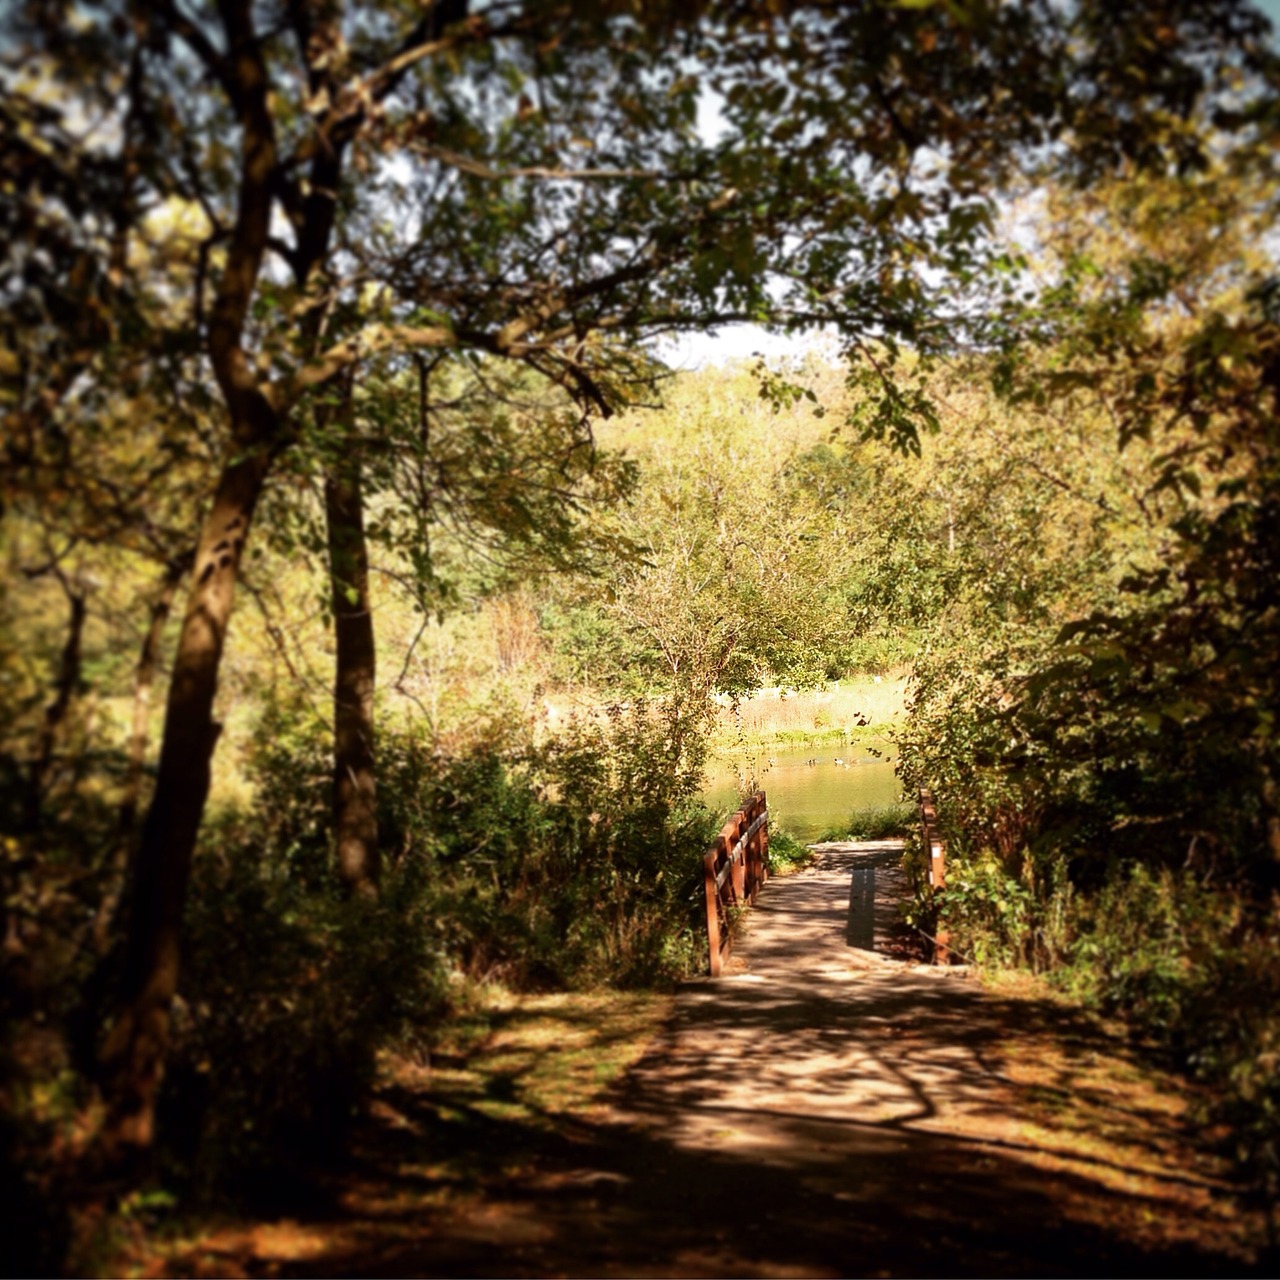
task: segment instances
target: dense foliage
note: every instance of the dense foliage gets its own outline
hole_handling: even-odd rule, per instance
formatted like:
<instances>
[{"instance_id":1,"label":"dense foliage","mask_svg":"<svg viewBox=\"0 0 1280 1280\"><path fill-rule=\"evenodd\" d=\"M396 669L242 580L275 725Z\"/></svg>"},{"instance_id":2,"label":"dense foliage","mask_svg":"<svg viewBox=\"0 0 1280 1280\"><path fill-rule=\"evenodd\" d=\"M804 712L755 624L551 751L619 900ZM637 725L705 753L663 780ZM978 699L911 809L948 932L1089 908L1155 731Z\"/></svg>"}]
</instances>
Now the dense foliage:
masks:
<instances>
[{"instance_id":1,"label":"dense foliage","mask_svg":"<svg viewBox=\"0 0 1280 1280\"><path fill-rule=\"evenodd\" d=\"M43 1266L67 1204L156 1174L207 1193L333 1145L372 1077L379 1048L425 1040L468 980L537 985L662 982L693 964L691 879L713 818L695 803L715 699L914 663L915 701L901 744L904 783L934 787L958 857L940 910L959 947L985 961L1045 967L1158 1032L1213 1082L1257 1184L1274 1193L1278 1173L1274 940L1280 856L1280 764L1275 743L1280 356L1275 269L1277 62L1262 15L1236 0L1163 3L664 5L310 3L27 3L0 13L0 393L3 397L0 719L5 1154ZM654 355L654 339L740 321L827 332L830 357L671 379Z\"/></svg>"},{"instance_id":2,"label":"dense foliage","mask_svg":"<svg viewBox=\"0 0 1280 1280\"><path fill-rule=\"evenodd\" d=\"M1273 262L1249 230L1274 225L1277 186L1270 159L1237 172L1133 181L1062 219L1056 249L1061 308L1042 357L997 366L990 412L1005 421L1011 451L976 475L954 477L973 529L928 654L917 666L915 702L902 746L906 781L933 786L958 856L947 889L928 909L941 913L961 949L982 963L1030 965L1051 972L1099 1005L1133 1018L1218 1089L1218 1114L1231 1117L1242 1166L1267 1197L1280 1187L1280 1124L1270 1056L1280 1022L1272 958L1280 861L1275 723L1280 701L1276 680L1277 346Z\"/></svg>"}]
</instances>

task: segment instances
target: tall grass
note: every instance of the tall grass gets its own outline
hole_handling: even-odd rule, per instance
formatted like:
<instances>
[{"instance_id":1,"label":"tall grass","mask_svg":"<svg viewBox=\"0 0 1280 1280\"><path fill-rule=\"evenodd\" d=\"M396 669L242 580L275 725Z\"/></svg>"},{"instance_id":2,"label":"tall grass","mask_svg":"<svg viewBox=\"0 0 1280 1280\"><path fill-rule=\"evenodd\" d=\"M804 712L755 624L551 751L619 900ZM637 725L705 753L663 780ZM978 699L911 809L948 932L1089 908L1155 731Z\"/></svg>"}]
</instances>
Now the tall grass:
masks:
<instances>
[{"instance_id":1,"label":"tall grass","mask_svg":"<svg viewBox=\"0 0 1280 1280\"><path fill-rule=\"evenodd\" d=\"M918 812L914 805L904 803L858 810L851 814L846 824L827 828L819 839L818 843L851 840L878 840L904 836L918 821Z\"/></svg>"},{"instance_id":2,"label":"tall grass","mask_svg":"<svg viewBox=\"0 0 1280 1280\"><path fill-rule=\"evenodd\" d=\"M863 676L834 683L824 688L800 692L777 688L765 689L735 705L721 706L717 716L717 736L721 738L745 737L763 742L842 740L874 735L900 719L904 712L907 676L901 674L885 677Z\"/></svg>"}]
</instances>

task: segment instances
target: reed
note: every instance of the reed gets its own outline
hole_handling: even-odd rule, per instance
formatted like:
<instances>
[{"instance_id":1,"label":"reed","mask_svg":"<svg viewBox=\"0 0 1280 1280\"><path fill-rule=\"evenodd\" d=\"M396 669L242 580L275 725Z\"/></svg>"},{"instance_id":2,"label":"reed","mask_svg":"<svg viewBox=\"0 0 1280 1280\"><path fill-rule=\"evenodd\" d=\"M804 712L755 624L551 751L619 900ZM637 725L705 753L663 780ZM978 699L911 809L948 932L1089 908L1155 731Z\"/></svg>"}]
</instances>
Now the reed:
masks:
<instances>
[{"instance_id":1,"label":"reed","mask_svg":"<svg viewBox=\"0 0 1280 1280\"><path fill-rule=\"evenodd\" d=\"M753 696L719 707L716 736L719 740L745 738L761 742L854 741L883 734L903 716L908 678L904 672L877 678L869 675L832 683L823 688L798 692L777 687L760 690Z\"/></svg>"}]
</instances>

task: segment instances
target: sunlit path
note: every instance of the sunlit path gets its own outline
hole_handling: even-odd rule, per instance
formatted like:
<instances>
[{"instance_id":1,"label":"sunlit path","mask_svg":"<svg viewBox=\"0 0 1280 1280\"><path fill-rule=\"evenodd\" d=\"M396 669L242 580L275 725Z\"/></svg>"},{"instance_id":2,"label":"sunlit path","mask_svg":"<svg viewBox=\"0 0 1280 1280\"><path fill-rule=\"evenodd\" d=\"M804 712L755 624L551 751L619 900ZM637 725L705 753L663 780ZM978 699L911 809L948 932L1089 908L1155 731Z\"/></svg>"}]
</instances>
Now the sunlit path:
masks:
<instances>
[{"instance_id":1,"label":"sunlit path","mask_svg":"<svg viewBox=\"0 0 1280 1280\"><path fill-rule=\"evenodd\" d=\"M1206 1273L1240 1266L1201 1250L1204 1243L1229 1239L1230 1228L1215 1206L1218 1187L1172 1157L1172 1149L1130 1139L1113 1124L1110 1145L1080 1141L1081 1134L1044 1126L1026 1107L1028 1090L1007 1073L1006 1040L1011 1034L1068 1033L1081 1059L1095 1053L1083 1026L1068 1028L1071 1016L989 995L963 972L889 957L899 938L897 906L904 894L899 841L825 845L816 867L769 884L750 916L728 976L684 990L667 1036L632 1076L628 1112L642 1132L671 1147L670 1172L684 1159L702 1165L732 1201L732 1185L770 1188L745 1234L729 1230L721 1241L726 1272L865 1274L1080 1274L1105 1266L1116 1272ZM698 1250L680 1255L676 1266L694 1268ZM1159 1262L1143 1253L1155 1244Z\"/></svg>"},{"instance_id":2,"label":"sunlit path","mask_svg":"<svg viewBox=\"0 0 1280 1280\"><path fill-rule=\"evenodd\" d=\"M1240 1221L1213 1162L1195 1144L1175 1094L1118 1040L1076 1013L1033 994L992 993L966 974L902 959L896 907L905 889L895 841L824 846L816 866L766 885L723 980L691 982L677 995L672 1018L597 1118L560 1116L551 1130L531 1130L479 1112L450 1122L458 1140L478 1144L477 1159L503 1169L482 1194L447 1195L414 1169L441 1134L439 1103L425 1095L397 1097L396 1133L344 1199L344 1213L312 1229L307 1256L260 1243L246 1271L272 1274L829 1276L852 1275L1238 1275L1250 1269Z\"/></svg>"}]
</instances>

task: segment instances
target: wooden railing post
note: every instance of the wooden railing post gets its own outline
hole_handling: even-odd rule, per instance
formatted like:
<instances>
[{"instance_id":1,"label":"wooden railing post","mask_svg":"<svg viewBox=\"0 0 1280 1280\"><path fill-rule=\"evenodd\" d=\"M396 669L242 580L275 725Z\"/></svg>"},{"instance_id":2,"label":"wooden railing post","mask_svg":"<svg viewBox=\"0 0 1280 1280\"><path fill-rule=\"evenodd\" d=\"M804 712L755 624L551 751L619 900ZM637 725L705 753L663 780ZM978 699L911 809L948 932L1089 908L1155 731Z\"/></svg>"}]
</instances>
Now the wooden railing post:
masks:
<instances>
[{"instance_id":1,"label":"wooden railing post","mask_svg":"<svg viewBox=\"0 0 1280 1280\"><path fill-rule=\"evenodd\" d=\"M704 888L706 907L710 976L719 977L732 944L729 928L731 908L753 905L759 888L767 876L764 859L767 848L767 806L765 793L758 792L728 820L704 858Z\"/></svg>"},{"instance_id":2,"label":"wooden railing post","mask_svg":"<svg viewBox=\"0 0 1280 1280\"><path fill-rule=\"evenodd\" d=\"M745 898L746 881L745 870L745 849L739 852L733 859L731 876L735 906L741 906ZM731 848L736 849L747 826L747 818L745 810L739 810L734 819L734 831L731 841Z\"/></svg>"},{"instance_id":3,"label":"wooden railing post","mask_svg":"<svg viewBox=\"0 0 1280 1280\"><path fill-rule=\"evenodd\" d=\"M704 870L707 928L709 943L709 969L711 977L719 977L722 968L721 945L720 906L717 885L717 865L725 840L721 835L704 858Z\"/></svg>"},{"instance_id":4,"label":"wooden railing post","mask_svg":"<svg viewBox=\"0 0 1280 1280\"><path fill-rule=\"evenodd\" d=\"M769 836L767 819L760 829L760 848L759 852L760 864L760 872L759 883L762 887L769 877L768 858Z\"/></svg>"},{"instance_id":5,"label":"wooden railing post","mask_svg":"<svg viewBox=\"0 0 1280 1280\"><path fill-rule=\"evenodd\" d=\"M919 794L923 847L927 862L927 873L930 886L935 892L945 887L945 844L939 832L933 799L927 788L921 788ZM939 928L934 941L934 963L947 965L951 960L948 946L949 936L947 930Z\"/></svg>"}]
</instances>

